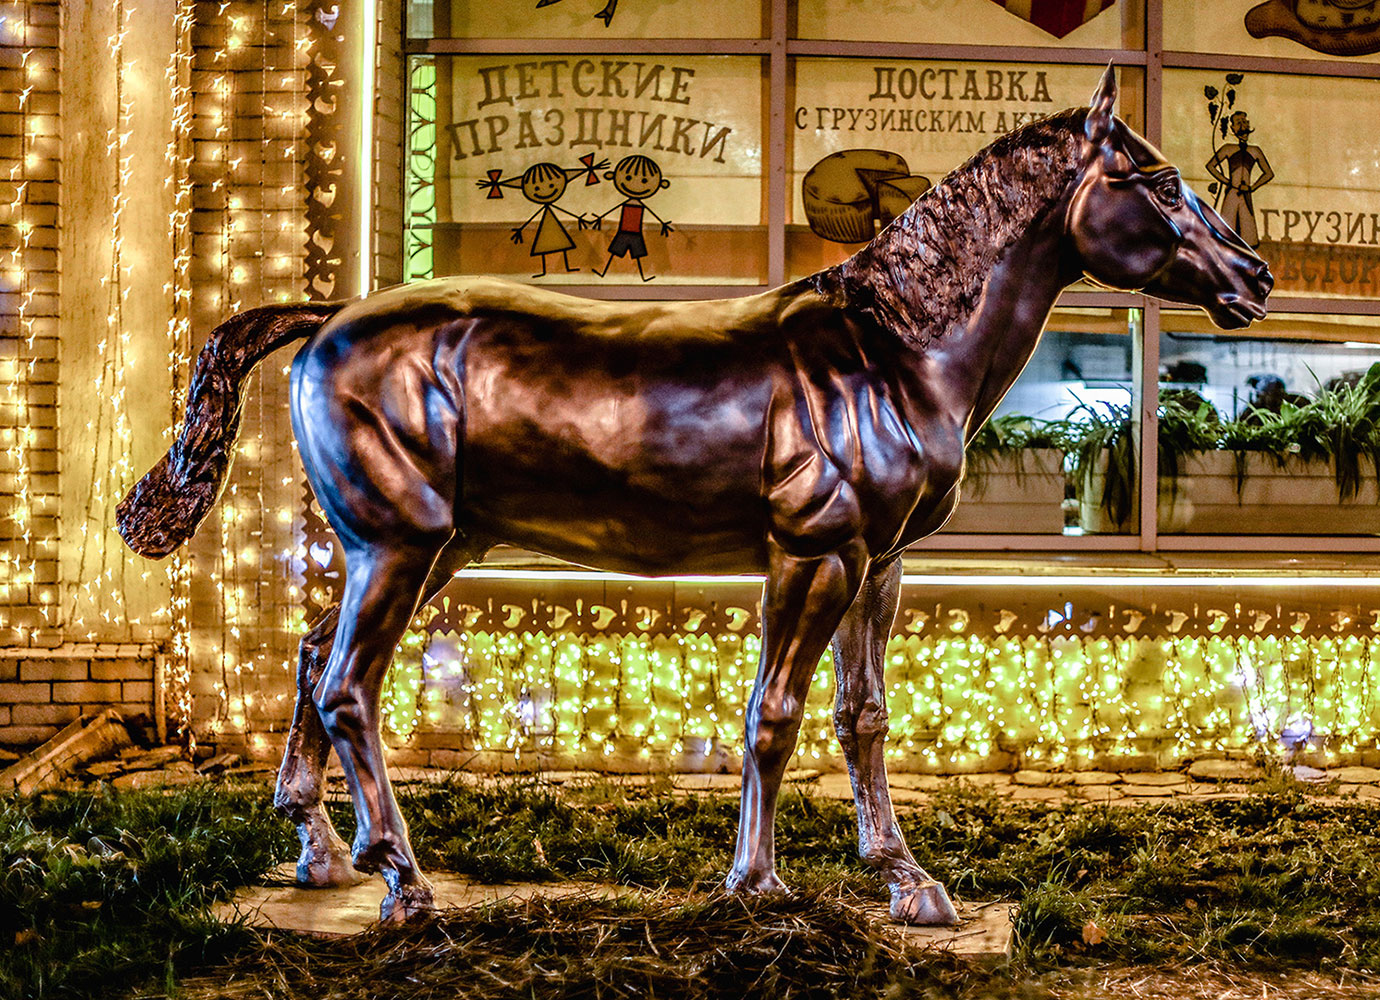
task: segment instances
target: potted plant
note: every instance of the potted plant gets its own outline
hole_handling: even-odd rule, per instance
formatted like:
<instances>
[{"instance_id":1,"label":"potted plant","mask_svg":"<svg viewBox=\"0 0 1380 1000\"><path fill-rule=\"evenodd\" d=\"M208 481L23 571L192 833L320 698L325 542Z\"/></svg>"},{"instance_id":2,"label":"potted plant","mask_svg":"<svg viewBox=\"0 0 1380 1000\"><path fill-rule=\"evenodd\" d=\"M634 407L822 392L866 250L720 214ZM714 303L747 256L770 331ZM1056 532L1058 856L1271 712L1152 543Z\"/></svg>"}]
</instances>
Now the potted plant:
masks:
<instances>
[{"instance_id":1,"label":"potted plant","mask_svg":"<svg viewBox=\"0 0 1380 1000\"><path fill-rule=\"evenodd\" d=\"M1212 406L1195 393L1179 390L1162 391L1158 411L1158 530L1162 533L1233 534L1380 534L1380 367L1379 363L1353 384L1346 382L1321 390L1314 399L1299 403L1283 401L1278 412L1255 410L1236 420L1224 422ZM1080 499L1080 522L1085 532L1133 531L1137 506L1137 463L1129 408L1106 405L1100 408L1083 406L1070 417L1065 433Z\"/></svg>"},{"instance_id":2,"label":"potted plant","mask_svg":"<svg viewBox=\"0 0 1380 1000\"><path fill-rule=\"evenodd\" d=\"M981 533L1062 534L1064 519L1062 507L1065 494L1062 442L1058 425L1019 414L1007 414L990 419L968 445L960 503L943 530L952 533L975 534Z\"/></svg>"},{"instance_id":3,"label":"potted plant","mask_svg":"<svg viewBox=\"0 0 1380 1000\"><path fill-rule=\"evenodd\" d=\"M1079 525L1086 533L1117 533L1135 530L1139 514L1136 438L1130 406L1109 403L1079 405L1063 424L1062 433L1068 444L1072 477L1079 499Z\"/></svg>"},{"instance_id":4,"label":"potted plant","mask_svg":"<svg viewBox=\"0 0 1380 1000\"><path fill-rule=\"evenodd\" d=\"M1380 534L1380 367L1378 363L1354 384L1346 382L1321 390L1315 398L1303 403L1283 401L1278 412L1255 410L1238 420L1222 425L1214 448L1203 447L1195 453L1184 452L1172 468L1176 492L1182 499L1179 522L1165 529L1210 534ZM1161 476L1168 471L1162 457Z\"/></svg>"}]
</instances>

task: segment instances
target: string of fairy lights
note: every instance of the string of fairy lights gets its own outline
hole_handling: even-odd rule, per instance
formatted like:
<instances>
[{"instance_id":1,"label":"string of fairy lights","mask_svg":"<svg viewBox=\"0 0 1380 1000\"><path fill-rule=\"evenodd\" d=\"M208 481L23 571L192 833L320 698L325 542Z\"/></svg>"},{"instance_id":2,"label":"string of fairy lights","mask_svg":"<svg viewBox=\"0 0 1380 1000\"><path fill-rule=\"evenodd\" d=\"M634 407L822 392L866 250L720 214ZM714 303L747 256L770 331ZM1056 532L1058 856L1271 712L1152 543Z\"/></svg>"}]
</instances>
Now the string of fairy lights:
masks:
<instances>
[{"instance_id":1,"label":"string of fairy lights","mask_svg":"<svg viewBox=\"0 0 1380 1000\"><path fill-rule=\"evenodd\" d=\"M892 719L887 755L941 769L977 766L1001 752L1020 749L1028 759L1073 765L1098 757L1164 751L1182 758L1208 751L1246 749L1264 742L1310 743L1344 754L1373 744L1380 725L1372 665L1380 651L1380 637L1236 636L1129 637L1041 636L990 638L954 632L893 637L887 649L887 698ZM580 635L554 632L413 631L405 641L384 690L384 721L391 736L406 741L419 732L449 733L457 745L476 750L641 756L741 752L743 717L761 643L756 634ZM810 693L797 752L803 763L836 754L831 659L826 653Z\"/></svg>"},{"instance_id":2,"label":"string of fairy lights","mask_svg":"<svg viewBox=\"0 0 1380 1000\"><path fill-rule=\"evenodd\" d=\"M35 312L35 298L40 286L32 259L38 228L31 196L31 186L55 175L48 141L53 131L50 116L34 114L34 92L54 92L53 47L34 44L33 5L27 0L0 11L0 46L18 55L18 65L10 70L20 79L10 94L18 124L18 145L5 173L10 199L0 206L0 246L6 247L0 286L10 304L0 315L0 351L0 413L0 474L10 499L0 536L0 630L21 644L33 640L53 621L57 596L53 569L41 573L40 562L55 567L57 513L54 489L36 489L34 453L38 450L41 434L54 432L51 417L36 420L38 408L33 405L35 375L41 357L35 346L41 324ZM50 219L42 228L56 233ZM51 399L46 413L54 413Z\"/></svg>"},{"instance_id":3,"label":"string of fairy lights","mask_svg":"<svg viewBox=\"0 0 1380 1000\"><path fill-rule=\"evenodd\" d=\"M85 494L76 528L79 556L70 610L69 629L87 640L95 640L102 625L118 624L123 609L108 596L125 591L127 559L111 539L110 511L135 479L128 444L132 437L127 398L132 332L124 320L125 307L131 288L127 279L132 266L126 259L124 215L129 203L133 101L128 95L127 80L134 67L126 57L125 47L135 9L123 0L113 0L113 30L107 41L112 69L115 118L105 137L105 151L110 173L108 268L100 279L106 295L105 329L95 349L102 361L94 381L95 412Z\"/></svg>"},{"instance_id":4,"label":"string of fairy lights","mask_svg":"<svg viewBox=\"0 0 1380 1000\"><path fill-rule=\"evenodd\" d=\"M162 442L165 447L171 444L187 402L192 330L192 297L191 266L193 253L191 168L193 161L193 99L191 80L193 61L193 31L196 21L196 0L178 0L174 15L174 44L164 71L172 110L165 160L168 170L167 184L172 188L173 202L169 220L173 269L164 290L170 301L166 340L172 379L168 416ZM168 716L174 721L173 735L187 738L193 711L191 679L191 559L181 547L167 560L169 646L165 669L165 701Z\"/></svg>"},{"instance_id":5,"label":"string of fairy lights","mask_svg":"<svg viewBox=\"0 0 1380 1000\"><path fill-rule=\"evenodd\" d=\"M205 124L200 176L211 179L215 241L200 287L208 293L203 324L208 328L241 308L268 302L301 300L305 282L303 264L306 233L301 197L306 109L304 71L311 54L311 39L298 3L219 3L215 21L225 27L216 47L200 53L210 78L203 99ZM300 576L305 559L304 540L295 516L299 486L294 451L281 433L286 412L286 365L253 385L234 467L216 520L213 551L201 552L216 605L218 629L200 629L195 654L215 666L209 693L213 696L212 729L250 730L249 718L285 716L302 622Z\"/></svg>"}]
</instances>

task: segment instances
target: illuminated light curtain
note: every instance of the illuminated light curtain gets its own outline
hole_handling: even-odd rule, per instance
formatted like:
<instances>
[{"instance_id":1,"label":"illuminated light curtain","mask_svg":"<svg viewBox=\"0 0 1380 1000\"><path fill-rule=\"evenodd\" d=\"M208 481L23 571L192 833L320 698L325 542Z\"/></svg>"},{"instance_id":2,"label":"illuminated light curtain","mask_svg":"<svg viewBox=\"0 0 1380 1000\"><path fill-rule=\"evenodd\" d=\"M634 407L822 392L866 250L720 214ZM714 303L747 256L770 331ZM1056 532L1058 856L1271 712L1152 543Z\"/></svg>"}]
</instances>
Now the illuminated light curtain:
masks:
<instances>
[{"instance_id":1,"label":"illuminated light curtain","mask_svg":"<svg viewBox=\"0 0 1380 1000\"><path fill-rule=\"evenodd\" d=\"M192 53L193 145L191 312L194 343L234 312L262 304L303 300L307 284L304 176L307 103L305 74L312 48L307 11L292 3L233 2L200 11ZM214 736L247 737L252 746L266 746L265 732L290 718L296 646L303 627L301 609L302 535L295 512L301 477L289 429L287 354L269 357L248 390L241 438L224 497L192 545L190 687L207 701L194 707L195 720Z\"/></svg>"},{"instance_id":2,"label":"illuminated light curtain","mask_svg":"<svg viewBox=\"0 0 1380 1000\"><path fill-rule=\"evenodd\" d=\"M55 459L56 381L57 206L55 197L42 191L51 188L58 176L58 4L29 0L0 7L0 52L5 55L0 77L8 127L0 130L0 499L0 645L26 645L44 638L60 617L57 561L58 509Z\"/></svg>"},{"instance_id":3,"label":"illuminated light curtain","mask_svg":"<svg viewBox=\"0 0 1380 1000\"><path fill-rule=\"evenodd\" d=\"M1259 746L1311 746L1345 754L1374 745L1380 729L1371 665L1380 647L1377 636L1182 636L1155 638L1062 635L986 638L961 632L894 636L886 653L891 730L887 754L895 764L928 770L965 769L1018 750L1028 761L1075 765L1144 753L1161 753L1172 759ZM385 731L403 744L425 733L445 734L454 748L498 752L637 757L741 753L743 712L755 671L760 642L755 634L580 634L540 631L453 631L436 615L434 631L409 632L384 688ZM826 654L812 686L796 758L801 766L838 755L833 729L833 668Z\"/></svg>"}]
</instances>

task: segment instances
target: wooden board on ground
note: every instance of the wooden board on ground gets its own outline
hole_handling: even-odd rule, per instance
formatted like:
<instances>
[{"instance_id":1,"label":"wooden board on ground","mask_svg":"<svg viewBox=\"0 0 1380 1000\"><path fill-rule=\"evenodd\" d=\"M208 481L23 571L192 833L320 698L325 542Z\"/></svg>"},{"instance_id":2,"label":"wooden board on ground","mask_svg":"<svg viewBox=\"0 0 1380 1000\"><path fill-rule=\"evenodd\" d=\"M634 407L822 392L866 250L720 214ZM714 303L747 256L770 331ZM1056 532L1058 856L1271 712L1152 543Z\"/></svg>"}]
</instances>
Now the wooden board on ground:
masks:
<instances>
[{"instance_id":1,"label":"wooden board on ground","mask_svg":"<svg viewBox=\"0 0 1380 1000\"><path fill-rule=\"evenodd\" d=\"M940 951L972 960L981 964L994 965L1003 963L1011 958L1013 939L1013 926L1018 907L1015 903L1002 901L979 903L955 901L961 924L957 927L915 927L891 923L886 905L866 908L865 912L880 924L884 924L912 945L923 949Z\"/></svg>"},{"instance_id":2,"label":"wooden board on ground","mask_svg":"<svg viewBox=\"0 0 1380 1000\"><path fill-rule=\"evenodd\" d=\"M27 794L56 786L85 761L98 760L130 745L130 735L119 715L113 708L96 714L80 716L47 742L0 772L0 791L14 791Z\"/></svg>"}]
</instances>

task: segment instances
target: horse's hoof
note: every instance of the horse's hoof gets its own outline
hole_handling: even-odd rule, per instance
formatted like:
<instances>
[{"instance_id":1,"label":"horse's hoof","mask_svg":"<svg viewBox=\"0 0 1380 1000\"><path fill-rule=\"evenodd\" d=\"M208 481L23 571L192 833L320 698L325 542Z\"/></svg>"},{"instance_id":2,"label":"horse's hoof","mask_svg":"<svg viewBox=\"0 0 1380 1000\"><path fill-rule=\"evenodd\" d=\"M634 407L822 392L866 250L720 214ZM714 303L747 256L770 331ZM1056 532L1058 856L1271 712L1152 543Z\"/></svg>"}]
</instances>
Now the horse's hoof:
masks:
<instances>
[{"instance_id":1,"label":"horse's hoof","mask_svg":"<svg viewBox=\"0 0 1380 1000\"><path fill-rule=\"evenodd\" d=\"M772 894L787 894L789 890L785 883L771 870L764 872L740 872L735 869L726 878L725 887L728 893L753 895Z\"/></svg>"},{"instance_id":2,"label":"horse's hoof","mask_svg":"<svg viewBox=\"0 0 1380 1000\"><path fill-rule=\"evenodd\" d=\"M328 825L322 834L319 829L313 834L302 834L303 845L296 869L296 882L303 887L323 888L354 885L363 878L352 865L349 847Z\"/></svg>"},{"instance_id":3,"label":"horse's hoof","mask_svg":"<svg viewBox=\"0 0 1380 1000\"><path fill-rule=\"evenodd\" d=\"M364 878L353 866L347 850L342 842L338 851L315 851L305 848L297 862L296 881L300 886L315 888L343 887L356 884Z\"/></svg>"},{"instance_id":4,"label":"horse's hoof","mask_svg":"<svg viewBox=\"0 0 1380 1000\"><path fill-rule=\"evenodd\" d=\"M390 889L380 904L380 921L386 923L401 923L424 916L434 911L434 899L431 885L424 881Z\"/></svg>"},{"instance_id":5,"label":"horse's hoof","mask_svg":"<svg viewBox=\"0 0 1380 1000\"><path fill-rule=\"evenodd\" d=\"M890 914L893 921L916 926L953 926L959 923L958 914L945 889L939 882L930 881L905 885L892 885L891 890Z\"/></svg>"}]
</instances>

